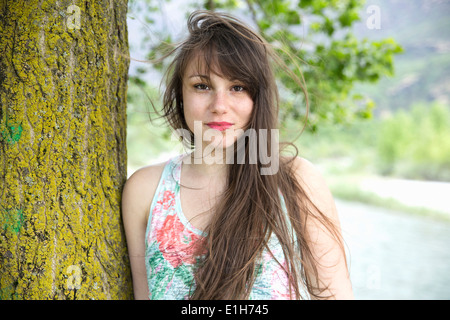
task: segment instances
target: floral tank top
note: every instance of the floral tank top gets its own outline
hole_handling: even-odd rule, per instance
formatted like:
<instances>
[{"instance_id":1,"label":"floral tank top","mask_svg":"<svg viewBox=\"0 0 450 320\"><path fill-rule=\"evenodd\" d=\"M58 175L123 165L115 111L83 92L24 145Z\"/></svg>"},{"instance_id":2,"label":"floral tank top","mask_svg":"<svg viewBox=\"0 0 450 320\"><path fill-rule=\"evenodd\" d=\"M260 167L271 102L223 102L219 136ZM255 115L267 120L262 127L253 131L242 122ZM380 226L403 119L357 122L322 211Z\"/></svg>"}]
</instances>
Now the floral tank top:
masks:
<instances>
[{"instance_id":1,"label":"floral tank top","mask_svg":"<svg viewBox=\"0 0 450 320\"><path fill-rule=\"evenodd\" d=\"M187 300L195 287L193 274L197 259L194 255L196 241L202 241L205 235L202 231L194 227L183 214L180 201L180 177L183 154L170 160L166 163L151 205L147 227L145 241L146 250L145 259L149 292L149 298L155 300ZM276 237L272 236L269 240L270 254L267 249L263 252L262 257L256 267L257 273L249 298L253 300L290 299L288 277L284 269L286 265L281 246ZM305 293L301 291L302 297L305 297Z\"/></svg>"}]
</instances>

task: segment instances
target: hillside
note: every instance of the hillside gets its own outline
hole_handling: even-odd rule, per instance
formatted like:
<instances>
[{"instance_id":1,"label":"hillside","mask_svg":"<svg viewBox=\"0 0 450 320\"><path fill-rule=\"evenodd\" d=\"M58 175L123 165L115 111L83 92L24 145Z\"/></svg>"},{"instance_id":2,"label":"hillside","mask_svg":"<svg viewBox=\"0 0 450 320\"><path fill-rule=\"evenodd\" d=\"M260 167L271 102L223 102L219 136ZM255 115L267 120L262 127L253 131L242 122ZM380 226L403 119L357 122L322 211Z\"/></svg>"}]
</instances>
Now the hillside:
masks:
<instances>
[{"instance_id":1,"label":"hillside","mask_svg":"<svg viewBox=\"0 0 450 320\"><path fill-rule=\"evenodd\" d=\"M391 37L403 46L405 52L395 58L395 77L382 79L376 85L359 85L355 89L366 93L378 103L374 114L381 114L387 110L408 109L413 104L420 101L428 102L433 101L440 101L450 104L450 18L450 1L428 0L368 0L361 15L361 21L355 25L355 33L360 37L366 37L370 39L379 39ZM378 6L380 13L380 29L369 29L366 24L367 19L372 15L365 10L372 5Z\"/></svg>"}]
</instances>

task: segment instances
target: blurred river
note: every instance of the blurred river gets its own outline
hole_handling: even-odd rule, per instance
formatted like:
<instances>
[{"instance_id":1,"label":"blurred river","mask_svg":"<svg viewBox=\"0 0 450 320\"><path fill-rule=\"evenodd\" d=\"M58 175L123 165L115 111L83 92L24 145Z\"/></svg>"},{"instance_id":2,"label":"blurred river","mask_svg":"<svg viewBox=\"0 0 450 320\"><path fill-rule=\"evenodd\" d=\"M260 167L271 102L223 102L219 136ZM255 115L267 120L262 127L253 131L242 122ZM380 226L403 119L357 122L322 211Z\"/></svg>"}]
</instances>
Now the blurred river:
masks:
<instances>
[{"instance_id":1,"label":"blurred river","mask_svg":"<svg viewBox=\"0 0 450 320\"><path fill-rule=\"evenodd\" d=\"M358 203L336 200L347 251L347 255L355 297L357 299L450 299L450 222L380 208Z\"/></svg>"}]
</instances>

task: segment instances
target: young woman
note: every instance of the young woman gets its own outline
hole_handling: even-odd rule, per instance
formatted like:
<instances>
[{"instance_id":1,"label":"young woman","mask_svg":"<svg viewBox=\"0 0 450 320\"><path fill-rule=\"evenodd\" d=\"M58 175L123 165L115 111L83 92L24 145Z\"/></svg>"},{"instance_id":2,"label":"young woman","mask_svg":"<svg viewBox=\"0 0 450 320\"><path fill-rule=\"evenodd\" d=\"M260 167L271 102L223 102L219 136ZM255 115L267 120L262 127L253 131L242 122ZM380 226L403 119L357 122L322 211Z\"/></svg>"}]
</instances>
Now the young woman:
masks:
<instances>
[{"instance_id":1,"label":"young woman","mask_svg":"<svg viewBox=\"0 0 450 320\"><path fill-rule=\"evenodd\" d=\"M271 64L276 57L268 44L252 30L231 16L203 11L193 13L188 20L189 37L174 50L176 56L169 69L163 104L164 115L173 130L181 130L183 139L194 151L174 158L162 164L145 167L135 172L126 183L123 193L123 218L129 251L135 299L168 299L342 299L353 298L337 214L333 199L323 179L315 167L303 158L279 155L276 136L278 105L278 93Z\"/></svg>"}]
</instances>

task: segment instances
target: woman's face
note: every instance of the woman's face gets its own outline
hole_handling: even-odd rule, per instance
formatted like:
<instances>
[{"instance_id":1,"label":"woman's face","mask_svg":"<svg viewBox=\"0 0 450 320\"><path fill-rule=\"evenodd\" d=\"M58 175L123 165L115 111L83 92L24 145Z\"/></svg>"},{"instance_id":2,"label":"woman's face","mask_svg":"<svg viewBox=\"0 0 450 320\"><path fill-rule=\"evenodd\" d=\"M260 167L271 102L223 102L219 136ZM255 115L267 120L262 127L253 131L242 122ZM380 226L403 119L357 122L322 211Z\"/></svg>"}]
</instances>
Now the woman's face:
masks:
<instances>
[{"instance_id":1,"label":"woman's face","mask_svg":"<svg viewBox=\"0 0 450 320\"><path fill-rule=\"evenodd\" d=\"M202 55L197 55L188 65L184 74L182 91L184 115L187 124L190 130L194 133L195 139L202 139L202 147L203 151L208 146L216 148L226 148L234 144L238 137L241 136L249 121L253 110L253 102L249 93L242 82L238 80L230 79L225 78L212 72L204 74L201 61L198 62Z\"/></svg>"}]
</instances>

